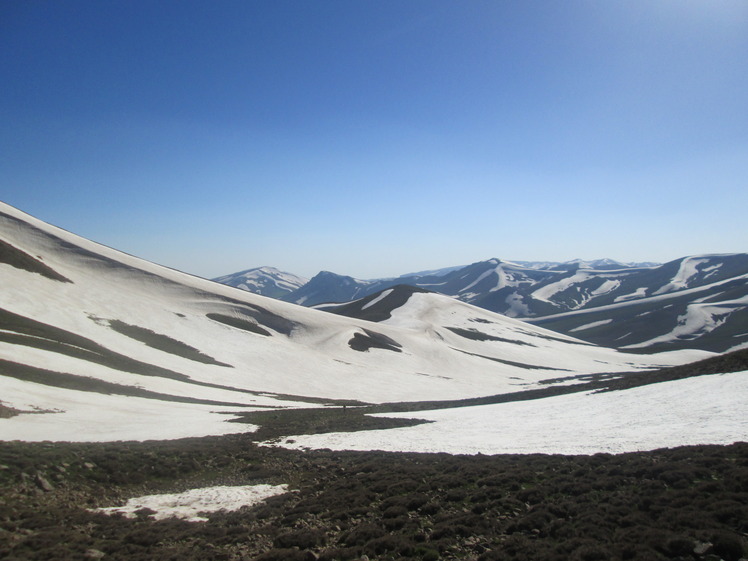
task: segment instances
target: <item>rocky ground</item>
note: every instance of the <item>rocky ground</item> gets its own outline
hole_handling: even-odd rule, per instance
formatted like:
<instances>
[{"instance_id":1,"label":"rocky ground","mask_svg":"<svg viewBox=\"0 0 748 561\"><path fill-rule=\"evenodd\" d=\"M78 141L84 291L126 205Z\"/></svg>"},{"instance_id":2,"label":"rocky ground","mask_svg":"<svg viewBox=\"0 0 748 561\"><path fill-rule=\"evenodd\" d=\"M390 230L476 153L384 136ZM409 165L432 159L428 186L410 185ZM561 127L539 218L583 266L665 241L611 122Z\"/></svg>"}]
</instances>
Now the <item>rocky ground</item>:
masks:
<instances>
[{"instance_id":1,"label":"rocky ground","mask_svg":"<svg viewBox=\"0 0 748 561\"><path fill-rule=\"evenodd\" d=\"M532 455L462 456L366 452L294 451L258 446L252 434L161 442L92 444L0 443L0 558L9 560L126 559L222 560L367 559L585 560L740 560L748 550L748 444L689 447L623 455L563 456ZM206 515L209 521L197 523L171 519L154 521L146 510L133 519L90 512L89 508L121 504L129 497L215 485L245 485L258 483L288 484L293 492L274 497L257 506Z\"/></svg>"}]
</instances>

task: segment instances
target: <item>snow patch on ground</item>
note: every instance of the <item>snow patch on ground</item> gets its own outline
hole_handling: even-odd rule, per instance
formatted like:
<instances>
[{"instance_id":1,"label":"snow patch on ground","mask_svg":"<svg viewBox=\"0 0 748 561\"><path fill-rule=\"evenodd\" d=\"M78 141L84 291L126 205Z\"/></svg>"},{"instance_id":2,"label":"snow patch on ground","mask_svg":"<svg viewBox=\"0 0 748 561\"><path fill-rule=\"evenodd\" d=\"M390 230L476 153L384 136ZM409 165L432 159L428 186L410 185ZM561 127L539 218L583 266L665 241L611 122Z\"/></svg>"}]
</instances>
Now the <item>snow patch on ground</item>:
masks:
<instances>
[{"instance_id":1,"label":"snow patch on ground","mask_svg":"<svg viewBox=\"0 0 748 561\"><path fill-rule=\"evenodd\" d=\"M547 285L533 292L531 296L536 299L546 301L550 301L551 297L560 292L565 290L574 284L583 282L590 277L590 271L582 271L572 276Z\"/></svg>"},{"instance_id":2,"label":"snow patch on ground","mask_svg":"<svg viewBox=\"0 0 748 561\"><path fill-rule=\"evenodd\" d=\"M388 289L384 291L378 296L378 297L372 300L362 307L361 309L364 310L374 305L382 300L388 296L392 293L393 289Z\"/></svg>"},{"instance_id":3,"label":"snow patch on ground","mask_svg":"<svg viewBox=\"0 0 748 561\"><path fill-rule=\"evenodd\" d=\"M489 270L484 272L474 281L466 287L460 290L460 293L463 293L475 286L490 275L496 272L493 268Z\"/></svg>"},{"instance_id":4,"label":"snow patch on ground","mask_svg":"<svg viewBox=\"0 0 748 561\"><path fill-rule=\"evenodd\" d=\"M671 281L654 292L654 295L656 295L688 288L688 280L698 273L698 265L709 262L709 259L701 259L687 258L682 260L678 271Z\"/></svg>"},{"instance_id":5,"label":"snow patch on ground","mask_svg":"<svg viewBox=\"0 0 748 561\"><path fill-rule=\"evenodd\" d=\"M227 422L238 417L235 413L255 411L259 408L215 406L183 403L80 391L26 382L8 377L0 377L4 403L23 413L0 421L0 440L91 442L161 440L251 432L257 429L256 425Z\"/></svg>"},{"instance_id":6,"label":"snow patch on ground","mask_svg":"<svg viewBox=\"0 0 748 561\"><path fill-rule=\"evenodd\" d=\"M529 308L522 298L524 297L516 292L514 292L508 296L505 301L509 306L508 310L504 313L508 317L526 317L530 314Z\"/></svg>"},{"instance_id":7,"label":"snow patch on ground","mask_svg":"<svg viewBox=\"0 0 748 561\"><path fill-rule=\"evenodd\" d=\"M576 332L581 331L608 324L612 322L612 318L593 322L586 324L580 326L570 330L570 332Z\"/></svg>"},{"instance_id":8,"label":"snow patch on ground","mask_svg":"<svg viewBox=\"0 0 748 561\"><path fill-rule=\"evenodd\" d=\"M622 391L599 393L590 392L499 404L407 413L381 414L386 417L423 419L430 422L412 427L358 432L292 436L280 443L283 447L296 449L371 450L463 454L571 454L620 453L686 445L709 444L728 444L739 441L748 441L748 418L745 407L748 396L748 371L718 375L710 375L663 383L658 383Z\"/></svg>"},{"instance_id":9,"label":"snow patch on ground","mask_svg":"<svg viewBox=\"0 0 748 561\"><path fill-rule=\"evenodd\" d=\"M686 313L678 317L678 322L671 332L665 334L643 342L622 347L628 349L641 348L660 343L665 343L696 336L696 335L710 332L722 325L726 321L728 316L736 310L735 306L748 304L748 296L734 301L721 302L717 305L699 303L688 305Z\"/></svg>"},{"instance_id":10,"label":"snow patch on ground","mask_svg":"<svg viewBox=\"0 0 748 561\"><path fill-rule=\"evenodd\" d=\"M617 289L620 285L622 281L616 280L605 280L601 285L601 286L594 290L590 294L594 297L604 295L609 293Z\"/></svg>"},{"instance_id":11,"label":"snow patch on ground","mask_svg":"<svg viewBox=\"0 0 748 561\"><path fill-rule=\"evenodd\" d=\"M645 287L641 287L632 293L627 294L616 297L614 300L615 303L622 302L634 299L644 298L646 296L646 292L647 288Z\"/></svg>"},{"instance_id":12,"label":"snow patch on ground","mask_svg":"<svg viewBox=\"0 0 748 561\"><path fill-rule=\"evenodd\" d=\"M156 512L152 517L157 520L173 517L192 522L204 522L209 520L199 514L221 511L234 511L246 506L251 506L261 502L270 497L288 492L287 484L274 486L265 484L249 486L220 486L192 489L182 493L149 495L129 499L124 506L92 509L92 512L99 512L107 514L123 513L126 518L135 518L138 510L146 508Z\"/></svg>"}]
</instances>

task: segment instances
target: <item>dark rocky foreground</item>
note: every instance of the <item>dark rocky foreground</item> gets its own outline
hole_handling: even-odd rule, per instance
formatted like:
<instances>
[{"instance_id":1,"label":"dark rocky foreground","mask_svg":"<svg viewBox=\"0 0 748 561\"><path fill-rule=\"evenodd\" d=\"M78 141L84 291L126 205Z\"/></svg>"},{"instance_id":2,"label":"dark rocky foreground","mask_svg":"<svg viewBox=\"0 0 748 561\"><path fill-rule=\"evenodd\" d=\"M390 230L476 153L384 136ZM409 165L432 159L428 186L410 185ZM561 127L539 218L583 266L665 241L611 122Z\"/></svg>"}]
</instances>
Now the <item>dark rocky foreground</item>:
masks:
<instances>
[{"instance_id":1,"label":"dark rocky foreground","mask_svg":"<svg viewBox=\"0 0 748 561\"><path fill-rule=\"evenodd\" d=\"M143 560L340 559L623 560L739 560L748 553L748 444L689 447L623 455L563 456L534 455L464 456L321 451L299 452L256 446L252 434L165 442L92 444L0 443L0 558L49 560L112 559ZM209 523L192 523L176 520L152 521L144 511L136 520L91 513L86 508L119 504L129 497L220 484L246 485L257 483L286 483L296 491L270 499L266 503L234 512L208 515Z\"/></svg>"}]
</instances>

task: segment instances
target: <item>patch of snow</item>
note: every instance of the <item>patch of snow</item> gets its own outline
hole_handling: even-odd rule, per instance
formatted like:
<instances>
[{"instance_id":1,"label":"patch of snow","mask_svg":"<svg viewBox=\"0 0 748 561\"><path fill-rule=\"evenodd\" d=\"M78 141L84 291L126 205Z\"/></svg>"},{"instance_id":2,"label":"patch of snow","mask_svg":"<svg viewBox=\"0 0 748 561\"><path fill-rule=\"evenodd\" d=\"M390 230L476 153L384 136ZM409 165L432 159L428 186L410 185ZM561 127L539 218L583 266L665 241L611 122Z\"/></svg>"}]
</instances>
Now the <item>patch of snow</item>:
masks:
<instances>
[{"instance_id":1,"label":"patch of snow","mask_svg":"<svg viewBox=\"0 0 748 561\"><path fill-rule=\"evenodd\" d=\"M728 349L726 352L731 352L746 349L748 349L748 341L734 346ZM743 336L745 335L744 333Z\"/></svg>"},{"instance_id":2,"label":"patch of snow","mask_svg":"<svg viewBox=\"0 0 748 561\"><path fill-rule=\"evenodd\" d=\"M401 276L397 278L402 278L424 276L444 276L450 273L466 267L466 265L461 265L459 266L452 266L450 267L432 270L427 270L399 275Z\"/></svg>"},{"instance_id":3,"label":"patch of snow","mask_svg":"<svg viewBox=\"0 0 748 561\"><path fill-rule=\"evenodd\" d=\"M748 296L735 300L722 302L715 304L694 303L687 306L686 313L678 317L678 323L670 332L643 342L625 346L623 349L632 349L645 347L660 343L665 343L693 336L710 332L722 325L730 314L748 304Z\"/></svg>"},{"instance_id":4,"label":"patch of snow","mask_svg":"<svg viewBox=\"0 0 748 561\"><path fill-rule=\"evenodd\" d=\"M475 286L483 280L492 274L497 272L494 268L489 270L485 271L480 275L470 284L459 291L461 293L463 293Z\"/></svg>"},{"instance_id":5,"label":"patch of snow","mask_svg":"<svg viewBox=\"0 0 748 561\"><path fill-rule=\"evenodd\" d=\"M528 305L523 301L523 296L515 292L509 295L508 295L505 301L509 306L505 313L506 317L525 317L529 315L530 311Z\"/></svg>"},{"instance_id":6,"label":"patch of snow","mask_svg":"<svg viewBox=\"0 0 748 561\"><path fill-rule=\"evenodd\" d=\"M378 296L378 297L372 300L362 307L361 309L364 310L372 306L381 301L385 298L390 294L392 293L393 289L388 289L384 291Z\"/></svg>"},{"instance_id":7,"label":"patch of snow","mask_svg":"<svg viewBox=\"0 0 748 561\"><path fill-rule=\"evenodd\" d=\"M714 302L719 300L717 299L725 293L721 291L712 294L708 294L702 297L693 299L692 298L691 303L702 303L708 300Z\"/></svg>"},{"instance_id":8,"label":"patch of snow","mask_svg":"<svg viewBox=\"0 0 748 561\"><path fill-rule=\"evenodd\" d=\"M576 332L581 331L608 324L612 322L612 319L606 319L582 325L570 330L569 332Z\"/></svg>"},{"instance_id":9,"label":"patch of snow","mask_svg":"<svg viewBox=\"0 0 748 561\"><path fill-rule=\"evenodd\" d=\"M593 297L607 294L613 291L619 287L621 283L619 280L605 280L601 285L601 286L594 290L590 293Z\"/></svg>"},{"instance_id":10,"label":"patch of snow","mask_svg":"<svg viewBox=\"0 0 748 561\"><path fill-rule=\"evenodd\" d=\"M661 287L652 294L657 295L688 288L688 280L699 272L697 266L703 263L707 263L710 259L684 258L681 262L678 272L676 274L669 283Z\"/></svg>"},{"instance_id":11,"label":"patch of snow","mask_svg":"<svg viewBox=\"0 0 748 561\"><path fill-rule=\"evenodd\" d=\"M227 422L236 418L236 412L251 412L259 409L200 405L78 391L27 382L7 377L0 377L4 403L24 413L7 419L0 419L0 440L91 442L165 440L192 437L221 435L256 431L256 425Z\"/></svg>"},{"instance_id":12,"label":"patch of snow","mask_svg":"<svg viewBox=\"0 0 748 561\"><path fill-rule=\"evenodd\" d=\"M129 499L124 506L89 509L93 512L108 514L120 513L129 518L135 518L137 511L146 508L154 511L153 519L160 520L172 517L192 522L204 522L209 520L199 514L223 511L234 511L246 506L250 506L260 503L268 498L288 492L288 485L272 485L263 484L246 486L220 486L192 489L181 493L148 495Z\"/></svg>"},{"instance_id":13,"label":"patch of snow","mask_svg":"<svg viewBox=\"0 0 748 561\"><path fill-rule=\"evenodd\" d=\"M552 318L557 319L568 317L574 317L586 314L596 314L600 312L624 308L633 305L639 305L645 303L664 302L676 298L680 298L687 295L698 299L697 294L702 293L708 294L719 287L724 285L728 285L738 280L748 280L748 273L709 284L692 288L688 288L675 292L645 297L635 302L625 301L618 301L627 296L636 297L638 292L645 296L644 292L647 288L640 288L634 293L617 298L615 303L591 308L560 313L540 318L525 318L528 323L545 320ZM665 309L673 304L661 308Z\"/></svg>"},{"instance_id":14,"label":"patch of snow","mask_svg":"<svg viewBox=\"0 0 748 561\"><path fill-rule=\"evenodd\" d=\"M633 292L628 294L619 296L614 299L615 303L628 301L629 300L642 298L646 296L647 287L640 287Z\"/></svg>"},{"instance_id":15,"label":"patch of snow","mask_svg":"<svg viewBox=\"0 0 748 561\"><path fill-rule=\"evenodd\" d=\"M588 392L527 401L420 412L383 414L376 416L423 419L431 422L415 426L383 430L293 436L282 442L282 446L295 449L372 450L462 454L572 454L619 453L698 444L728 444L738 441L748 441L748 418L745 414L745 404L748 399L748 371L728 374L703 376L649 385L622 391L599 393Z\"/></svg>"},{"instance_id":16,"label":"patch of snow","mask_svg":"<svg viewBox=\"0 0 748 561\"><path fill-rule=\"evenodd\" d=\"M515 277L508 272L502 264L499 264L495 269L498 279L496 286L492 287L489 292L497 291L505 287L509 286L514 287L519 286L519 281L517 281Z\"/></svg>"},{"instance_id":17,"label":"patch of snow","mask_svg":"<svg viewBox=\"0 0 748 561\"><path fill-rule=\"evenodd\" d=\"M571 276L549 284L542 287L534 291L531 296L536 299L550 302L551 297L556 294L565 290L574 284L582 282L586 280L590 277L591 273L588 269L577 273Z\"/></svg>"}]
</instances>

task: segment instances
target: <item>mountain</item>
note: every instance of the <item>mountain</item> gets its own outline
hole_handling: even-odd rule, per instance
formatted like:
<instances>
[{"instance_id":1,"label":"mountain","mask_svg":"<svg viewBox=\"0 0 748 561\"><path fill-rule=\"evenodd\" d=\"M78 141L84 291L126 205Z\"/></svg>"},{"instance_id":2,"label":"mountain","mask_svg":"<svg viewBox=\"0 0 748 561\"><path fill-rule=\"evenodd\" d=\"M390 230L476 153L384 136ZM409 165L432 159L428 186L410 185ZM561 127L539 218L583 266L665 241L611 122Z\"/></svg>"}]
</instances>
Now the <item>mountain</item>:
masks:
<instances>
[{"instance_id":1,"label":"mountain","mask_svg":"<svg viewBox=\"0 0 748 561\"><path fill-rule=\"evenodd\" d=\"M651 292L653 296L642 296L629 300L619 297L615 303L577 311L553 315L528 321L562 333L581 337L588 341L606 345L633 352L657 352L686 348L697 348L718 352L723 352L748 347L748 275L739 275L716 282L700 285L695 281L693 289L667 285Z\"/></svg>"},{"instance_id":2,"label":"mountain","mask_svg":"<svg viewBox=\"0 0 748 561\"><path fill-rule=\"evenodd\" d=\"M459 559L739 559L744 557L746 439L745 401L748 396L748 350L721 355L686 350L646 356L619 353L542 329L421 288L400 284L336 308L339 315L293 305L164 268L91 242L0 204L0 519L0 558L15 559L435 559L446 556Z\"/></svg>"},{"instance_id":3,"label":"mountain","mask_svg":"<svg viewBox=\"0 0 748 561\"><path fill-rule=\"evenodd\" d=\"M691 256L654 266L633 266L605 260L559 263L511 263L493 259L459 268L387 279L363 281L325 271L282 299L308 306L318 306L323 303L354 301L403 284L441 293L506 316L522 318L547 328L605 346L640 352L653 352L681 348L697 348L717 352L738 348L748 342L748 253Z\"/></svg>"},{"instance_id":4,"label":"mountain","mask_svg":"<svg viewBox=\"0 0 748 561\"><path fill-rule=\"evenodd\" d=\"M649 262L631 263L625 263L607 258L602 258L589 261L579 259L563 262L555 262L545 261L541 262L533 261L511 261L514 263L528 268L544 270L565 269L571 266L579 266L585 268L608 270L649 267L657 267L660 263Z\"/></svg>"},{"instance_id":5,"label":"mountain","mask_svg":"<svg viewBox=\"0 0 748 561\"><path fill-rule=\"evenodd\" d=\"M285 272L272 267L258 267L223 276L213 279L214 281L265 296L279 299L305 285L309 279Z\"/></svg>"},{"instance_id":6,"label":"mountain","mask_svg":"<svg viewBox=\"0 0 748 561\"><path fill-rule=\"evenodd\" d=\"M625 264L609 259L601 259L590 261L575 260L566 262L532 262L528 261L512 262L491 259L466 266L460 266L410 273L393 278L362 280L324 270L307 282L298 282L294 290L286 290L279 297L264 291L262 285L242 281L245 274L260 270L273 271L268 275L274 279L278 277L277 270L269 268L254 269L217 278L213 280L252 292L278 298L305 306L352 301L399 284L406 284L453 296L470 303L513 317L534 317L571 309L563 300L535 298L532 289L563 280L581 270L595 273L602 278L606 272L615 275L623 271L653 268L656 264ZM597 295L593 293L585 298L591 300ZM296 279L303 280L288 273L282 273ZM290 287L292 283L286 282L283 288ZM575 283L572 279L566 288Z\"/></svg>"},{"instance_id":7,"label":"mountain","mask_svg":"<svg viewBox=\"0 0 748 561\"><path fill-rule=\"evenodd\" d=\"M3 439L87 441L172 438L251 431L255 426L226 422L246 412L342 404L450 400L561 387L598 373L644 371L706 357L710 354L691 350L644 356L621 353L500 315L440 294L408 289L379 294L379 304L397 299L389 318L378 323L289 304L162 267L98 244L38 220L0 202L0 271L3 289L0 293L0 434Z\"/></svg>"},{"instance_id":8,"label":"mountain","mask_svg":"<svg viewBox=\"0 0 748 561\"><path fill-rule=\"evenodd\" d=\"M395 281L361 280L327 271L321 271L303 286L282 298L285 301L310 307L323 303L335 303L352 301L387 287Z\"/></svg>"}]
</instances>

